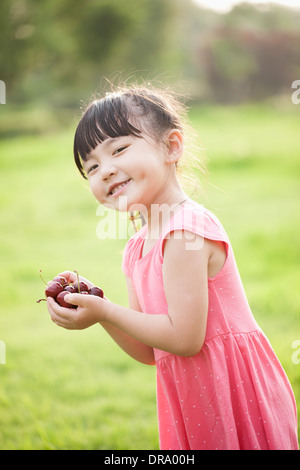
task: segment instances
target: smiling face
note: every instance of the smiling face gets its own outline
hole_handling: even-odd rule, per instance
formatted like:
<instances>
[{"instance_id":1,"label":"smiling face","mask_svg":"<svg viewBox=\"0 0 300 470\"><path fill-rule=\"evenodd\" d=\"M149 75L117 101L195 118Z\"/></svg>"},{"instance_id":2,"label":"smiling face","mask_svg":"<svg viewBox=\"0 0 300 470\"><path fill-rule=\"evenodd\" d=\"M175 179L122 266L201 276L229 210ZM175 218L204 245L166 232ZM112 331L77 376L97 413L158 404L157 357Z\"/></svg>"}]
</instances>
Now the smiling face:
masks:
<instances>
[{"instance_id":1,"label":"smiling face","mask_svg":"<svg viewBox=\"0 0 300 470\"><path fill-rule=\"evenodd\" d=\"M174 198L174 191L181 192L176 175L176 163L182 154L182 130L180 114L176 110L176 104L162 94L141 88L134 88L108 94L103 98L92 102L85 111L77 127L74 140L74 156L75 162L83 177L89 180L90 186L93 194L100 203L122 211L143 211L141 204L147 212L151 204L171 203Z\"/></svg>"},{"instance_id":2,"label":"smiling face","mask_svg":"<svg viewBox=\"0 0 300 470\"><path fill-rule=\"evenodd\" d=\"M165 194L173 176L173 168L169 163L168 152L163 145L159 146L148 136L143 134L139 137L131 136L124 136L106 139L90 152L86 160L83 164L93 195L102 204L121 211L136 210L138 205L143 205L147 210L151 204L160 204L166 198Z\"/></svg>"}]
</instances>

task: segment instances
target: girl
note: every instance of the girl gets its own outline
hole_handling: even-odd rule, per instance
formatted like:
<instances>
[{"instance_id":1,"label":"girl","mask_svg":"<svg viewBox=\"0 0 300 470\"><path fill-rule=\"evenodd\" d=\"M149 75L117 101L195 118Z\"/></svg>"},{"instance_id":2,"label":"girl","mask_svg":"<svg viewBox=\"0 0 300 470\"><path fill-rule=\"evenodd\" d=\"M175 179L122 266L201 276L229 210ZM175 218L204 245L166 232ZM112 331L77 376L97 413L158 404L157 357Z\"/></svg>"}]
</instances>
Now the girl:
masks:
<instances>
[{"instance_id":1,"label":"girl","mask_svg":"<svg viewBox=\"0 0 300 470\"><path fill-rule=\"evenodd\" d=\"M127 279L130 309L101 298L72 293L66 297L67 301L78 306L77 310L60 307L52 298L48 298L48 308L52 319L57 325L69 329L83 329L99 322L125 352L144 364L157 364L157 396L160 444L161 449L298 449L295 399L288 379L268 341L252 316L240 279L230 242L219 220L210 212L188 198L179 184L176 167L183 153L183 125L174 100L156 91L135 87L111 93L89 104L78 125L74 143L75 161L82 175L88 180L92 193L99 202L120 211L141 211L146 223L126 244L122 267ZM68 271L60 274L75 282L75 274Z\"/></svg>"}]
</instances>

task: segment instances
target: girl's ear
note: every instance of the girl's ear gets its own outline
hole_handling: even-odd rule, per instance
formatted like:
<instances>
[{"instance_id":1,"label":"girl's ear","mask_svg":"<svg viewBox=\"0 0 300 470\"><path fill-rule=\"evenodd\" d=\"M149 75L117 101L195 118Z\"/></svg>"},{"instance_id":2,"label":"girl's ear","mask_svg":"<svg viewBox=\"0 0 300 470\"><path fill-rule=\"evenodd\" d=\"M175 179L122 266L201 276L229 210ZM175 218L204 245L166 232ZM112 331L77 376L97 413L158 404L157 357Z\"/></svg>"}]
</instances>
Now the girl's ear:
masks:
<instances>
[{"instance_id":1,"label":"girl's ear","mask_svg":"<svg viewBox=\"0 0 300 470\"><path fill-rule=\"evenodd\" d=\"M179 160L182 155L183 151L183 136L181 131L177 129L173 129L168 133L167 138L167 148L166 163L170 164L175 163Z\"/></svg>"}]
</instances>

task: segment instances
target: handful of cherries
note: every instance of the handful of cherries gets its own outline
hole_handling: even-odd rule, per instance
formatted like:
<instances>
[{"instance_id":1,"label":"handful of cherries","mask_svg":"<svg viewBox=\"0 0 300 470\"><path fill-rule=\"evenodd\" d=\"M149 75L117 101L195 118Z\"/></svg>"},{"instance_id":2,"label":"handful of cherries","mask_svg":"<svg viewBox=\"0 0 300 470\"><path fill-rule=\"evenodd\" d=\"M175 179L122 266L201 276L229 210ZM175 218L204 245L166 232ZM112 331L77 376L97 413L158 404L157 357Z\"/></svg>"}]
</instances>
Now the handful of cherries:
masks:
<instances>
[{"instance_id":1,"label":"handful of cherries","mask_svg":"<svg viewBox=\"0 0 300 470\"><path fill-rule=\"evenodd\" d=\"M77 271L73 271L77 274L77 282L71 284L67 281L65 277L61 276L57 276L49 283L46 282L42 276L41 271L43 270L39 269L39 274L41 278L46 285L45 294L46 298L50 297L54 298L57 303L63 307L70 308L77 308L77 306L69 303L65 301L64 297L69 293L78 293L88 295L94 295L103 298L104 294L102 289L96 286L89 288L85 282L79 280L79 276ZM43 298L38 300L37 299L37 303L47 300Z\"/></svg>"}]
</instances>

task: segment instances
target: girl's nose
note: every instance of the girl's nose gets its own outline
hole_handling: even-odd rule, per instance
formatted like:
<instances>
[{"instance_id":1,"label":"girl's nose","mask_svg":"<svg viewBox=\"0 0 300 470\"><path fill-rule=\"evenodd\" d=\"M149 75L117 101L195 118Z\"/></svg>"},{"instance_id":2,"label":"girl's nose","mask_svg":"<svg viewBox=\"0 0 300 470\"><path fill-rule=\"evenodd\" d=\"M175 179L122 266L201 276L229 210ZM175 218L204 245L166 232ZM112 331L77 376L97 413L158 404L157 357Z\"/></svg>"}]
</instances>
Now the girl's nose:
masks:
<instances>
[{"instance_id":1,"label":"girl's nose","mask_svg":"<svg viewBox=\"0 0 300 470\"><path fill-rule=\"evenodd\" d=\"M107 166L102 166L101 171L102 180L105 181L109 180L111 177L117 173L117 170L115 166L111 165L105 165Z\"/></svg>"}]
</instances>

